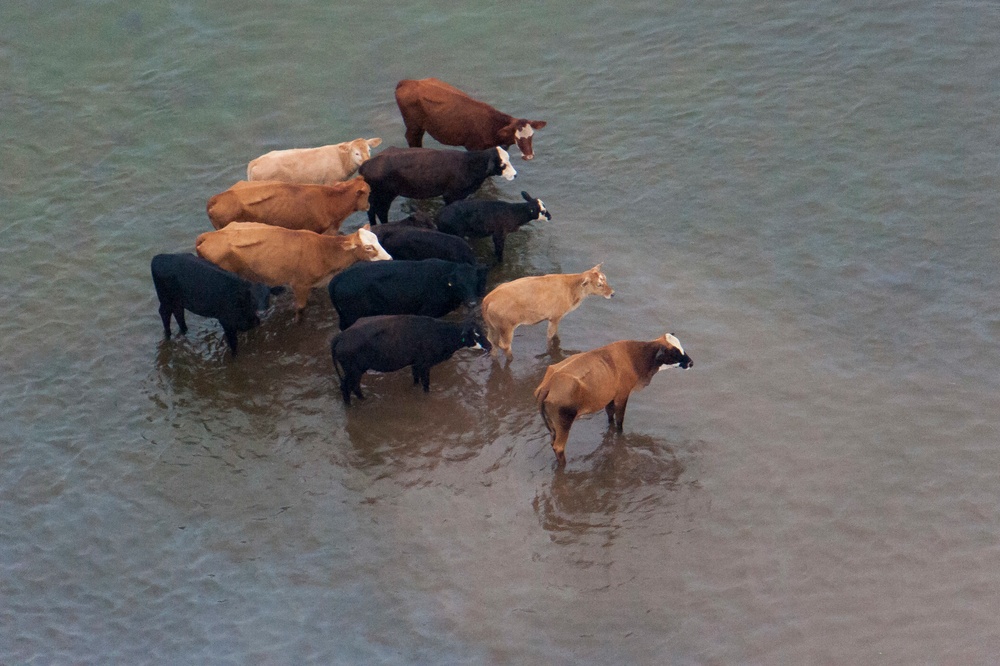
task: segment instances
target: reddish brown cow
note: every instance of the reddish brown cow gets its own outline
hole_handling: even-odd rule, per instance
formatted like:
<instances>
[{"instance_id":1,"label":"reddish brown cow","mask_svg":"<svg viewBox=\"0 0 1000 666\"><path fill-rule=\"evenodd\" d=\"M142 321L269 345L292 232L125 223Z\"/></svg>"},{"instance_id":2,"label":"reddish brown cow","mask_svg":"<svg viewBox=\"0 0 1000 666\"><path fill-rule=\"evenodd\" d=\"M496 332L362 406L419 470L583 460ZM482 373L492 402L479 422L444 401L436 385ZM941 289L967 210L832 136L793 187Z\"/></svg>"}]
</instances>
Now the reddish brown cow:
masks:
<instances>
[{"instance_id":1,"label":"reddish brown cow","mask_svg":"<svg viewBox=\"0 0 1000 666\"><path fill-rule=\"evenodd\" d=\"M355 211L368 211L370 188L363 178L357 177L348 181L332 185L298 184L275 181L240 181L228 189L210 198L206 207L207 213L214 227L219 230L234 221L257 222L292 229L309 230L317 233L336 232L347 217Z\"/></svg>"},{"instance_id":2,"label":"reddish brown cow","mask_svg":"<svg viewBox=\"0 0 1000 666\"><path fill-rule=\"evenodd\" d=\"M658 370L674 365L687 369L694 363L671 333L656 339L648 342L632 340L618 341L591 351L573 355L561 362L548 367L544 377L534 393L543 420L552 437L551 444L559 465L565 464L565 448L571 426L578 416L596 413L603 408L608 415L609 428L613 423L621 432L628 398L631 393L647 386Z\"/></svg>"},{"instance_id":3,"label":"reddish brown cow","mask_svg":"<svg viewBox=\"0 0 1000 666\"><path fill-rule=\"evenodd\" d=\"M464 92L435 78L417 80L402 80L396 86L395 97L406 127L406 139L410 147L421 147L423 135L425 131L442 144L463 147L469 150L482 150L498 146L507 149L515 143L520 150L523 158L529 160L533 158L532 138L534 131L546 127L546 122L513 117L469 96Z\"/></svg>"},{"instance_id":4,"label":"reddish brown cow","mask_svg":"<svg viewBox=\"0 0 1000 666\"><path fill-rule=\"evenodd\" d=\"M559 322L565 315L579 307L585 297L589 295L600 295L610 299L614 293L599 265L587 271L576 274L555 274L526 277L499 285L486 296L482 303L482 314L488 338L493 347L493 355L497 357L497 348L503 350L509 360L513 357L511 346L514 330L521 325L532 325L548 320L547 339L551 343L558 333Z\"/></svg>"},{"instance_id":5,"label":"reddish brown cow","mask_svg":"<svg viewBox=\"0 0 1000 666\"><path fill-rule=\"evenodd\" d=\"M265 224L235 222L220 230L201 234L196 238L196 249L199 256L246 279L271 286L289 285L294 293L298 318L305 307L311 287L325 286L333 275L359 261L391 260L367 224L350 235L343 236L325 235L303 230L291 230Z\"/></svg>"}]
</instances>

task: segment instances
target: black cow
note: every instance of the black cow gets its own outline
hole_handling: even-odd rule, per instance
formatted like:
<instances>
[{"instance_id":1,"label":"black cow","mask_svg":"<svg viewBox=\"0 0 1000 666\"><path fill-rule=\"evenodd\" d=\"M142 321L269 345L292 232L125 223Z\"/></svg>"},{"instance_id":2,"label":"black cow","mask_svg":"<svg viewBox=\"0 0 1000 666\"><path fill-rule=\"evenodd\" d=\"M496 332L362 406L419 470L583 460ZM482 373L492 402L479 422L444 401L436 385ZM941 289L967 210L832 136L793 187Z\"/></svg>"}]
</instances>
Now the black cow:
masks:
<instances>
[{"instance_id":1,"label":"black cow","mask_svg":"<svg viewBox=\"0 0 1000 666\"><path fill-rule=\"evenodd\" d=\"M432 230L408 226L402 226L390 223L376 226L372 230L378 238L381 246L396 260L417 260L434 258L461 263L477 264L477 258L471 246L461 237Z\"/></svg>"},{"instance_id":2,"label":"black cow","mask_svg":"<svg viewBox=\"0 0 1000 666\"><path fill-rule=\"evenodd\" d=\"M526 203L511 203L498 201L476 200L459 201L450 204L441 209L436 220L439 231L463 237L476 238L492 236L496 261L502 261L506 235L533 221L552 218L540 199L533 199L527 192L521 191Z\"/></svg>"},{"instance_id":3,"label":"black cow","mask_svg":"<svg viewBox=\"0 0 1000 666\"><path fill-rule=\"evenodd\" d=\"M465 198L476 191L488 177L502 175L509 180L516 175L506 151L499 147L478 151L443 150L423 148L388 148L360 165L359 172L371 188L368 215L370 223L374 226L377 218L384 222L388 222L388 212L393 200L398 196L422 199L443 196L446 204Z\"/></svg>"},{"instance_id":4,"label":"black cow","mask_svg":"<svg viewBox=\"0 0 1000 666\"><path fill-rule=\"evenodd\" d=\"M158 254L151 260L151 271L155 289L160 303L159 310L166 338L171 338L170 322L171 314L176 320L181 334L188 332L184 314L185 309L204 317L217 318L222 325L226 340L234 357L237 353L237 332L247 332L261 323L256 311L266 309L272 290L264 285L248 281L205 260L192 254L182 253L178 254Z\"/></svg>"},{"instance_id":5,"label":"black cow","mask_svg":"<svg viewBox=\"0 0 1000 666\"><path fill-rule=\"evenodd\" d=\"M490 349L490 345L481 327L473 321L453 323L418 315L387 315L361 318L344 331L334 336L331 341L331 353L334 367L339 379L344 402L350 406L352 392L360 399L364 399L360 386L361 377L369 370L389 373L411 365L414 383L422 383L424 392L429 392L429 372L431 367L448 359L459 349L466 347Z\"/></svg>"},{"instance_id":6,"label":"black cow","mask_svg":"<svg viewBox=\"0 0 1000 666\"><path fill-rule=\"evenodd\" d=\"M475 307L477 299L485 294L487 267L458 263L437 259L426 259L419 261L398 260L379 262L359 262L341 272L329 282L328 291L331 301L339 316L339 326L342 331L362 317L389 314L414 314L438 318L464 304L470 309Z\"/></svg>"}]
</instances>

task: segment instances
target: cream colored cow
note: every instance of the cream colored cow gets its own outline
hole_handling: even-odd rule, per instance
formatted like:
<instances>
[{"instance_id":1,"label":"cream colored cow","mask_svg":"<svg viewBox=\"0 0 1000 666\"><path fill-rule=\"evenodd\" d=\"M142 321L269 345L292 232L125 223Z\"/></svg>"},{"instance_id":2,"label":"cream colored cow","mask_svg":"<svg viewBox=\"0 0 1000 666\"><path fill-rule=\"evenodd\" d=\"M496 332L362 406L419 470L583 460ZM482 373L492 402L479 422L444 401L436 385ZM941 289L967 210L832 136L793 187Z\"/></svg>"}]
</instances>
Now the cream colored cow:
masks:
<instances>
[{"instance_id":1,"label":"cream colored cow","mask_svg":"<svg viewBox=\"0 0 1000 666\"><path fill-rule=\"evenodd\" d=\"M359 138L352 141L312 148L298 148L272 151L253 160L248 164L247 177L248 181L273 180L304 184L322 184L329 185L345 180L353 175L361 164L371 157L371 149L381 144L381 138Z\"/></svg>"}]
</instances>

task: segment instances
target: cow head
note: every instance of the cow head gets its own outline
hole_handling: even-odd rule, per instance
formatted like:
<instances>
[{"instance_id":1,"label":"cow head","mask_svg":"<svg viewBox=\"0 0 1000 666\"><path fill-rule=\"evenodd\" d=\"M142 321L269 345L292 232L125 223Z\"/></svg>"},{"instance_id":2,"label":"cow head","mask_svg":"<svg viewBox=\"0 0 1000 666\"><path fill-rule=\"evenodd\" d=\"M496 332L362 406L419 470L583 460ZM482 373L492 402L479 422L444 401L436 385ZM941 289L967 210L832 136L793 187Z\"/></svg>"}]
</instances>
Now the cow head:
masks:
<instances>
[{"instance_id":1,"label":"cow head","mask_svg":"<svg viewBox=\"0 0 1000 666\"><path fill-rule=\"evenodd\" d=\"M357 230L357 234L359 243L365 256L364 260L370 261L383 260L391 260L392 258L381 246L376 235L370 231L370 225L366 224Z\"/></svg>"},{"instance_id":2,"label":"cow head","mask_svg":"<svg viewBox=\"0 0 1000 666\"><path fill-rule=\"evenodd\" d=\"M526 191L522 191L521 194L524 200L529 203L529 212L535 216L529 221L536 221L544 219L551 220L551 215L547 210L541 200L532 198Z\"/></svg>"},{"instance_id":3,"label":"cow head","mask_svg":"<svg viewBox=\"0 0 1000 666\"><path fill-rule=\"evenodd\" d=\"M349 143L349 155L351 161L356 168L369 159L371 154L371 148L377 147L382 142L381 138L377 138L367 139L359 138Z\"/></svg>"},{"instance_id":4,"label":"cow head","mask_svg":"<svg viewBox=\"0 0 1000 666\"><path fill-rule=\"evenodd\" d=\"M246 283L247 288L239 291L234 298L230 317L230 321L237 331L244 332L251 330L261 323L257 312L260 294L258 288L263 288L268 294L266 286L255 283Z\"/></svg>"},{"instance_id":5,"label":"cow head","mask_svg":"<svg viewBox=\"0 0 1000 666\"><path fill-rule=\"evenodd\" d=\"M488 352L493 348L481 326L474 321L469 320L464 323L462 331L461 342L464 347L470 347L474 349L481 349Z\"/></svg>"},{"instance_id":6,"label":"cow head","mask_svg":"<svg viewBox=\"0 0 1000 666\"><path fill-rule=\"evenodd\" d=\"M456 300L461 301L470 311L478 305L478 299L485 291L485 283L488 267L479 265L473 266L466 264L458 264L448 275L446 281L446 287Z\"/></svg>"},{"instance_id":7,"label":"cow head","mask_svg":"<svg viewBox=\"0 0 1000 666\"><path fill-rule=\"evenodd\" d=\"M548 124L544 121L535 121L524 119L515 119L508 125L501 130L501 136L506 137L511 137L510 143L516 144L520 151L523 159L530 160L534 157L533 153L532 138L535 130L541 129Z\"/></svg>"},{"instance_id":8,"label":"cow head","mask_svg":"<svg viewBox=\"0 0 1000 666\"><path fill-rule=\"evenodd\" d=\"M371 190L369 186L362 176L358 176L349 181L355 186L354 191L356 199L356 205L355 207L357 211L367 211L370 207L369 198Z\"/></svg>"},{"instance_id":9,"label":"cow head","mask_svg":"<svg viewBox=\"0 0 1000 666\"><path fill-rule=\"evenodd\" d=\"M516 175L516 170L511 166L509 155L504 149L499 147L495 148L497 155L497 161L490 173L492 175L502 175L507 181L512 180Z\"/></svg>"},{"instance_id":10,"label":"cow head","mask_svg":"<svg viewBox=\"0 0 1000 666\"><path fill-rule=\"evenodd\" d=\"M661 370L667 367L677 366L683 369L689 368L693 366L693 361L684 351L678 339L672 333L668 333L656 340L664 346L656 352L655 362L659 369Z\"/></svg>"},{"instance_id":11,"label":"cow head","mask_svg":"<svg viewBox=\"0 0 1000 666\"><path fill-rule=\"evenodd\" d=\"M603 264L600 264L585 272L582 283L586 294L601 295L608 299L614 295L614 291L608 283L605 275L600 269Z\"/></svg>"}]
</instances>

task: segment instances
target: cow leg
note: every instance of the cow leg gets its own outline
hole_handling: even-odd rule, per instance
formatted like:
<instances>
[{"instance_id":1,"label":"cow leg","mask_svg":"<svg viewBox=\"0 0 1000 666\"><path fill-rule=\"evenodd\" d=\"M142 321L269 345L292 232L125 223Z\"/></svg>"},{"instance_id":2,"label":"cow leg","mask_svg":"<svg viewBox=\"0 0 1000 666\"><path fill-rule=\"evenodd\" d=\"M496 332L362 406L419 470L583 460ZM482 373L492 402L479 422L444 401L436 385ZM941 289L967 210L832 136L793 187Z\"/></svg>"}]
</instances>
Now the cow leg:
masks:
<instances>
[{"instance_id":1,"label":"cow leg","mask_svg":"<svg viewBox=\"0 0 1000 666\"><path fill-rule=\"evenodd\" d=\"M614 424L615 404L613 400L605 406L606 415L607 413L609 427Z\"/></svg>"},{"instance_id":2,"label":"cow leg","mask_svg":"<svg viewBox=\"0 0 1000 666\"><path fill-rule=\"evenodd\" d=\"M165 303L161 302L158 310L163 326L166 340L171 338L170 319L172 312L170 307Z\"/></svg>"},{"instance_id":3,"label":"cow leg","mask_svg":"<svg viewBox=\"0 0 1000 666\"><path fill-rule=\"evenodd\" d=\"M505 244L505 234L499 233L494 233L493 238L494 248L496 260L500 263L502 261Z\"/></svg>"},{"instance_id":4,"label":"cow leg","mask_svg":"<svg viewBox=\"0 0 1000 666\"><path fill-rule=\"evenodd\" d=\"M375 196L370 196L369 203L369 208L367 212L370 225L377 225L379 218L383 223L388 222L388 214L392 202L395 197Z\"/></svg>"},{"instance_id":5,"label":"cow leg","mask_svg":"<svg viewBox=\"0 0 1000 666\"><path fill-rule=\"evenodd\" d=\"M416 366L411 366L411 370L413 379L413 385L417 385L420 380L420 375L419 371Z\"/></svg>"},{"instance_id":6,"label":"cow leg","mask_svg":"<svg viewBox=\"0 0 1000 666\"><path fill-rule=\"evenodd\" d=\"M237 329L224 325L223 327L225 338L234 358L237 354L237 348L238 344L237 333Z\"/></svg>"},{"instance_id":7,"label":"cow leg","mask_svg":"<svg viewBox=\"0 0 1000 666\"><path fill-rule=\"evenodd\" d=\"M430 367L426 368L421 368L421 381L424 393L429 393L429 375Z\"/></svg>"},{"instance_id":8,"label":"cow leg","mask_svg":"<svg viewBox=\"0 0 1000 666\"><path fill-rule=\"evenodd\" d=\"M552 447L555 453L559 466L564 466L566 461L565 452L565 447L568 440L569 431L577 415L577 411L568 407L560 407L558 411L556 426L556 435L553 441Z\"/></svg>"},{"instance_id":9,"label":"cow leg","mask_svg":"<svg viewBox=\"0 0 1000 666\"><path fill-rule=\"evenodd\" d=\"M422 147L422 140L424 133L423 128L419 125L407 125L406 127L405 136L409 147Z\"/></svg>"},{"instance_id":10,"label":"cow leg","mask_svg":"<svg viewBox=\"0 0 1000 666\"><path fill-rule=\"evenodd\" d=\"M183 305L177 304L174 308L173 314L178 324L180 333L182 334L186 334L188 329L185 319L184 310Z\"/></svg>"},{"instance_id":11,"label":"cow leg","mask_svg":"<svg viewBox=\"0 0 1000 666\"><path fill-rule=\"evenodd\" d=\"M547 331L547 339L550 344L558 335L558 327L561 320L561 316L557 316L549 320Z\"/></svg>"},{"instance_id":12,"label":"cow leg","mask_svg":"<svg viewBox=\"0 0 1000 666\"><path fill-rule=\"evenodd\" d=\"M513 356L512 349L512 341L514 329L502 333L498 342L498 346L504 351L508 364L512 361Z\"/></svg>"},{"instance_id":13,"label":"cow leg","mask_svg":"<svg viewBox=\"0 0 1000 666\"><path fill-rule=\"evenodd\" d=\"M305 308L307 303L310 289L310 285L292 285L296 309L295 318L295 323L300 323L303 317Z\"/></svg>"},{"instance_id":14,"label":"cow leg","mask_svg":"<svg viewBox=\"0 0 1000 666\"><path fill-rule=\"evenodd\" d=\"M622 432L624 417L628 399L627 393L625 396L614 401L615 411L615 424L618 432Z\"/></svg>"},{"instance_id":15,"label":"cow leg","mask_svg":"<svg viewBox=\"0 0 1000 666\"><path fill-rule=\"evenodd\" d=\"M350 407L351 401L351 394L350 375L346 375L341 379L340 386L343 400L346 405Z\"/></svg>"}]
</instances>

